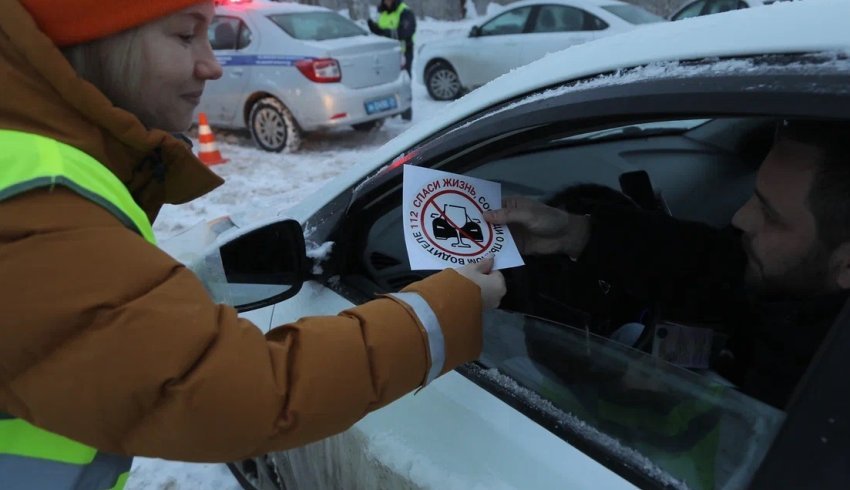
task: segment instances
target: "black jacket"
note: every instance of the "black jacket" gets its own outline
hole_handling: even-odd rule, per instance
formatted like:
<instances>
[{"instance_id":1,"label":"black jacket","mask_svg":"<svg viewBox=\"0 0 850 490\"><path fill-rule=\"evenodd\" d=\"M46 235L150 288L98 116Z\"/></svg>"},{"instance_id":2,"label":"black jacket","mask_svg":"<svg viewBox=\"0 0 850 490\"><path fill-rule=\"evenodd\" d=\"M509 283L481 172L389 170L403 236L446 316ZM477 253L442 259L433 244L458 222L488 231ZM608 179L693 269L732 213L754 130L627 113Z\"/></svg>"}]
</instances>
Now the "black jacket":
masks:
<instances>
[{"instance_id":1,"label":"black jacket","mask_svg":"<svg viewBox=\"0 0 850 490\"><path fill-rule=\"evenodd\" d=\"M619 286L633 296L654 303L663 317L686 322L720 320L730 336L728 347L734 358L719 360L714 367L737 385L741 391L778 407L785 405L847 297L845 293L798 301L764 302L751 297L745 290L744 275L747 259L741 243L740 233L733 229L718 230L704 224L680 221L663 214L610 206L599 206L592 215L591 237L577 265L586 270L594 270L599 277Z\"/></svg>"}]
</instances>

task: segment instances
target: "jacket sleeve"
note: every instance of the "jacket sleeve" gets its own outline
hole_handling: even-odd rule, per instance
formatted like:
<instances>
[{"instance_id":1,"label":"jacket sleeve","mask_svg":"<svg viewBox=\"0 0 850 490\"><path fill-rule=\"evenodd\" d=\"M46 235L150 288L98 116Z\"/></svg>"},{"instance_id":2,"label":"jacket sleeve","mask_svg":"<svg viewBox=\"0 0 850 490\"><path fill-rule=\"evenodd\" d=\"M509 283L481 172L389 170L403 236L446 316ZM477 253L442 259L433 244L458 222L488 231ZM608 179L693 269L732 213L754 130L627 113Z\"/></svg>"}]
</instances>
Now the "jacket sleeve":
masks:
<instances>
[{"instance_id":1,"label":"jacket sleeve","mask_svg":"<svg viewBox=\"0 0 850 490\"><path fill-rule=\"evenodd\" d=\"M371 19L367 19L367 24L369 29L371 33L379 36L388 37L393 37L390 30L380 28L376 22Z\"/></svg>"},{"instance_id":2,"label":"jacket sleeve","mask_svg":"<svg viewBox=\"0 0 850 490\"><path fill-rule=\"evenodd\" d=\"M406 41L412 40L416 30L416 20L414 12L407 8L400 16L400 22L397 31L397 39Z\"/></svg>"},{"instance_id":3,"label":"jacket sleeve","mask_svg":"<svg viewBox=\"0 0 850 490\"><path fill-rule=\"evenodd\" d=\"M106 451L189 461L231 461L274 450L283 450L340 432L367 414L425 383L435 350L429 348L427 327L417 313L430 309L444 339L442 373L477 357L481 348L481 305L478 287L455 272L445 271L405 289L423 304L394 297L380 298L330 317L306 318L264 334L229 307L211 303L202 285L190 271L125 228L106 211L66 190L38 191L0 203L0 267L3 271L4 310L0 326L0 410L26 419L39 426Z\"/></svg>"},{"instance_id":4,"label":"jacket sleeve","mask_svg":"<svg viewBox=\"0 0 850 490\"><path fill-rule=\"evenodd\" d=\"M714 308L741 287L747 259L740 242L740 234L732 229L719 230L701 223L678 220L662 213L604 205L598 207L591 216L591 237L577 263L580 267L595 271L599 278L617 283L636 297L659 302L662 307L666 305L689 314L700 315Z\"/></svg>"}]
</instances>

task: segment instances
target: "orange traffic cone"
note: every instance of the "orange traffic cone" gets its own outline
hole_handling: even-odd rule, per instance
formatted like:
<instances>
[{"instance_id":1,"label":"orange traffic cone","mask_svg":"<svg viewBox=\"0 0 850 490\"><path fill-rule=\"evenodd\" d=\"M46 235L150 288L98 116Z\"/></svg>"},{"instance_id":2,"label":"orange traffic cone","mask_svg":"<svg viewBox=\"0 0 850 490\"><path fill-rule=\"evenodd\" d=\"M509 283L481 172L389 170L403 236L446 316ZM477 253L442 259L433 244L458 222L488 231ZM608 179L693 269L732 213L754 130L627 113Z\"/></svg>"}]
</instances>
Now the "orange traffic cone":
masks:
<instances>
[{"instance_id":1,"label":"orange traffic cone","mask_svg":"<svg viewBox=\"0 0 850 490\"><path fill-rule=\"evenodd\" d=\"M227 159L223 159L221 154L217 147L214 135L209 125L205 113L199 113L199 123L198 136L200 144L200 150L197 157L206 165L210 166L227 162Z\"/></svg>"}]
</instances>

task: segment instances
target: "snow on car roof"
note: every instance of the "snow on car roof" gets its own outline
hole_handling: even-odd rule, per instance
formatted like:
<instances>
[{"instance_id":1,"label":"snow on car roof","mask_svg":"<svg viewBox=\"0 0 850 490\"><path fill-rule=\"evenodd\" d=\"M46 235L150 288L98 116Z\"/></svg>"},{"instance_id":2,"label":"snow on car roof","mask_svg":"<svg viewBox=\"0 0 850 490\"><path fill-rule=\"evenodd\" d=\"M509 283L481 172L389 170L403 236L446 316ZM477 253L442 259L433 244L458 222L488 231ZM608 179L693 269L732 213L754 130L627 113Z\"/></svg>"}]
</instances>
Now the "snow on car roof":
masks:
<instances>
[{"instance_id":1,"label":"snow on car roof","mask_svg":"<svg viewBox=\"0 0 850 490\"><path fill-rule=\"evenodd\" d=\"M217 6L217 11L218 9L237 12L258 11L275 14L280 13L322 12L326 12L330 10L319 6L305 5L292 2L277 2L261 0L254 0L252 1L245 1L230 3L223 3Z\"/></svg>"}]
</instances>

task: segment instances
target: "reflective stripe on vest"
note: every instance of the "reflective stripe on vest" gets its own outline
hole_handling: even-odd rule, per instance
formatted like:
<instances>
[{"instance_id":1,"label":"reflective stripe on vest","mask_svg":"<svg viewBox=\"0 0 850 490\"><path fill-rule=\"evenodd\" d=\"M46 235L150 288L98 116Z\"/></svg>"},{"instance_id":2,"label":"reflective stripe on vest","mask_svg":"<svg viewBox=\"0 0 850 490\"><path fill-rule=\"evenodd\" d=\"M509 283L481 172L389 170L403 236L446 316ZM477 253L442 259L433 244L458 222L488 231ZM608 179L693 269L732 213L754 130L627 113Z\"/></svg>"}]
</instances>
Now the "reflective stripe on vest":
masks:
<instances>
[{"instance_id":1,"label":"reflective stripe on vest","mask_svg":"<svg viewBox=\"0 0 850 490\"><path fill-rule=\"evenodd\" d=\"M0 201L37 188L63 186L108 210L126 226L154 245L155 240L150 222L121 181L105 167L84 152L49 138L17 131L0 130ZM21 419L0 413L0 488L7 490L49 489L54 490L118 490L124 488L132 463L132 458L98 451L86 445L36 427Z\"/></svg>"},{"instance_id":2,"label":"reflective stripe on vest","mask_svg":"<svg viewBox=\"0 0 850 490\"><path fill-rule=\"evenodd\" d=\"M397 30L399 26L402 13L408 8L405 3L401 3L396 10L392 12L384 11L380 13L378 20L378 26L380 29L393 30ZM406 52L406 42L401 39L401 45L402 53ZM415 35L411 40L414 41Z\"/></svg>"},{"instance_id":3,"label":"reflective stripe on vest","mask_svg":"<svg viewBox=\"0 0 850 490\"><path fill-rule=\"evenodd\" d=\"M16 131L0 130L0 168L4 169L0 175L0 201L35 188L44 187L64 186L108 210L126 226L140 234L149 242L156 243L150 222L144 212L133 199L126 187L113 173L90 156L75 148L46 137Z\"/></svg>"}]
</instances>

